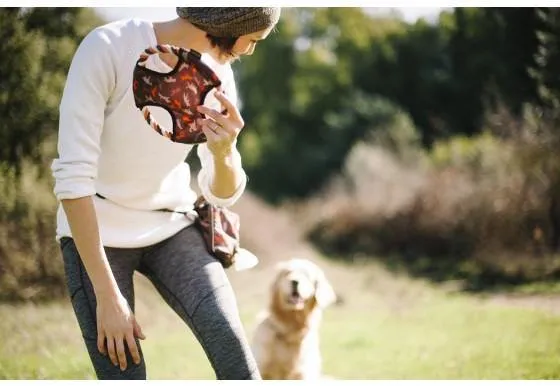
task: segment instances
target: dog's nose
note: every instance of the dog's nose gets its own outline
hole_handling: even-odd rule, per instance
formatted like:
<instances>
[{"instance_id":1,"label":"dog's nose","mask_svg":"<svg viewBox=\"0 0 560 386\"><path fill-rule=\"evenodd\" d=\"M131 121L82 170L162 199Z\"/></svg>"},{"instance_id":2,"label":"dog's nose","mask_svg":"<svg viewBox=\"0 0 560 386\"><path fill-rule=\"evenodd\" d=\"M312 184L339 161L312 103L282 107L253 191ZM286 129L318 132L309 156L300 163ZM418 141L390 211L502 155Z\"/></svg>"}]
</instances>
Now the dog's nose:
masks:
<instances>
[{"instance_id":1,"label":"dog's nose","mask_svg":"<svg viewBox=\"0 0 560 386\"><path fill-rule=\"evenodd\" d=\"M291 280L290 282L292 291L293 293L297 293L298 289L298 281L296 280Z\"/></svg>"}]
</instances>

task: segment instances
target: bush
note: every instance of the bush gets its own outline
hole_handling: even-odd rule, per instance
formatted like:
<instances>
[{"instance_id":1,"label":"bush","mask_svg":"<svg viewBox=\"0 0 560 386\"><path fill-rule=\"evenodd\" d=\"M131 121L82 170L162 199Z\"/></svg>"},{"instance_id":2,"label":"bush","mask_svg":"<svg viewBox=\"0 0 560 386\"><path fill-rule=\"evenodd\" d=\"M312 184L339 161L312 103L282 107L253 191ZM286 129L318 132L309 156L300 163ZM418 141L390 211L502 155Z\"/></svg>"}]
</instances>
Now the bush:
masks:
<instances>
[{"instance_id":1,"label":"bush","mask_svg":"<svg viewBox=\"0 0 560 386\"><path fill-rule=\"evenodd\" d=\"M2 186L2 199L0 203L0 300L35 300L51 298L63 294L63 277L62 262L55 237L56 200L52 192L52 184L50 175L46 176L41 172L39 167L26 163L23 167L21 177L17 178L14 172L8 172L5 167L0 176L0 186Z\"/></svg>"},{"instance_id":2,"label":"bush","mask_svg":"<svg viewBox=\"0 0 560 386\"><path fill-rule=\"evenodd\" d=\"M362 143L355 147L346 161L344 172L322 195L305 203L305 211L299 208L300 213L307 213L305 225L310 239L328 253L348 257L358 253L389 257L388 263L406 266L411 272L440 280L461 278L469 280L469 285L478 288L496 284L552 279L558 276L558 203L560 167L560 156L556 153L558 137L551 125L540 117L535 109L527 108L522 120L516 120L503 109L488 115L484 133L473 137L456 137L436 143L427 156L427 163L405 164L392 154L376 146Z\"/></svg>"}]
</instances>

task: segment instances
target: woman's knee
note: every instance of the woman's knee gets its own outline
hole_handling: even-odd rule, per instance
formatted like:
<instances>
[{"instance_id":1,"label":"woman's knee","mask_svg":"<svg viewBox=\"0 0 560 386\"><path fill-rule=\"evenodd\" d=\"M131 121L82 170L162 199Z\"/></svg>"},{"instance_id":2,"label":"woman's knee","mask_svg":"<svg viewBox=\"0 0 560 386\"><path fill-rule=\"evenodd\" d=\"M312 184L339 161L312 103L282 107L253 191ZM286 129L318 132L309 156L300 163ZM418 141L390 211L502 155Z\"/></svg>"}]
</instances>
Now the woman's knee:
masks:
<instances>
[{"instance_id":1,"label":"woman's knee","mask_svg":"<svg viewBox=\"0 0 560 386\"><path fill-rule=\"evenodd\" d=\"M145 379L146 375L144 360L141 352L141 361L139 365L135 365L128 349L126 350L127 362L127 367L125 371L121 371L119 367L113 365L109 357L100 353L97 346L97 328L96 305L95 295L92 284L87 274L73 240L69 238L64 238L61 242L61 249L64 261L67 289L69 293L72 306L86 346L87 350L97 378L101 380L118 379ZM131 290L124 288L127 298L130 303L133 295ZM140 346L138 340L137 341L138 348Z\"/></svg>"},{"instance_id":2,"label":"woman's knee","mask_svg":"<svg viewBox=\"0 0 560 386\"><path fill-rule=\"evenodd\" d=\"M146 380L146 367L142 353L141 354L141 360L139 364L135 364L128 350L126 354L127 358L127 366L125 370L121 370L119 366L115 366L111 361L109 357L100 353L97 347L96 341L89 341L91 342L86 342L91 361L98 380Z\"/></svg>"},{"instance_id":3,"label":"woman's knee","mask_svg":"<svg viewBox=\"0 0 560 386\"><path fill-rule=\"evenodd\" d=\"M240 317L231 286L228 283L216 289L203 300L192 315L192 322L194 326L195 332L210 360L218 378L223 379L256 379L260 378L254 358L250 349Z\"/></svg>"}]
</instances>

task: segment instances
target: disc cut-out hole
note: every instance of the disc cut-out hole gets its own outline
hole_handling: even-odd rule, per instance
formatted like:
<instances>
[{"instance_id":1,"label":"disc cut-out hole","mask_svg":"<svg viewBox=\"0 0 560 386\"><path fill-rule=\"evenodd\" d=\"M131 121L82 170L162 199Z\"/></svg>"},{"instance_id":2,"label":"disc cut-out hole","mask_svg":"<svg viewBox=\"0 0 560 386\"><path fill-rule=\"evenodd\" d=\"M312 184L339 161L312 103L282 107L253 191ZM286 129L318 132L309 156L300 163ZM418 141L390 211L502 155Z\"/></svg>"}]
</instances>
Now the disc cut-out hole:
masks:
<instances>
[{"instance_id":1,"label":"disc cut-out hole","mask_svg":"<svg viewBox=\"0 0 560 386\"><path fill-rule=\"evenodd\" d=\"M167 110L161 107L157 106L147 106L150 112L153 119L161 126L162 130L172 133L173 131L173 127L171 115Z\"/></svg>"}]
</instances>

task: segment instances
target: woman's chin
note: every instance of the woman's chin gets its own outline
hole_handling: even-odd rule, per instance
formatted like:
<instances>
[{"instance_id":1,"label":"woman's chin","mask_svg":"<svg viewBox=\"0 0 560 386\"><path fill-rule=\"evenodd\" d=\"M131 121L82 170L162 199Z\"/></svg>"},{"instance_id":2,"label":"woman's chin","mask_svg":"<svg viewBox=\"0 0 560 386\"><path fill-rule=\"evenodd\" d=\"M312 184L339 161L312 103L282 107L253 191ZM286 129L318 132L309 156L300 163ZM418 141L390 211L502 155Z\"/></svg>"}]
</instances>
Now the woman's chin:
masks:
<instances>
[{"instance_id":1,"label":"woman's chin","mask_svg":"<svg viewBox=\"0 0 560 386\"><path fill-rule=\"evenodd\" d=\"M230 64L235 62L239 60L241 56L235 55L234 56L222 57L217 61L221 64Z\"/></svg>"},{"instance_id":2,"label":"woman's chin","mask_svg":"<svg viewBox=\"0 0 560 386\"><path fill-rule=\"evenodd\" d=\"M233 62L239 58L238 55L230 56L223 54L222 54L216 49L208 51L208 53L212 58L214 60L221 65L229 64Z\"/></svg>"}]
</instances>

